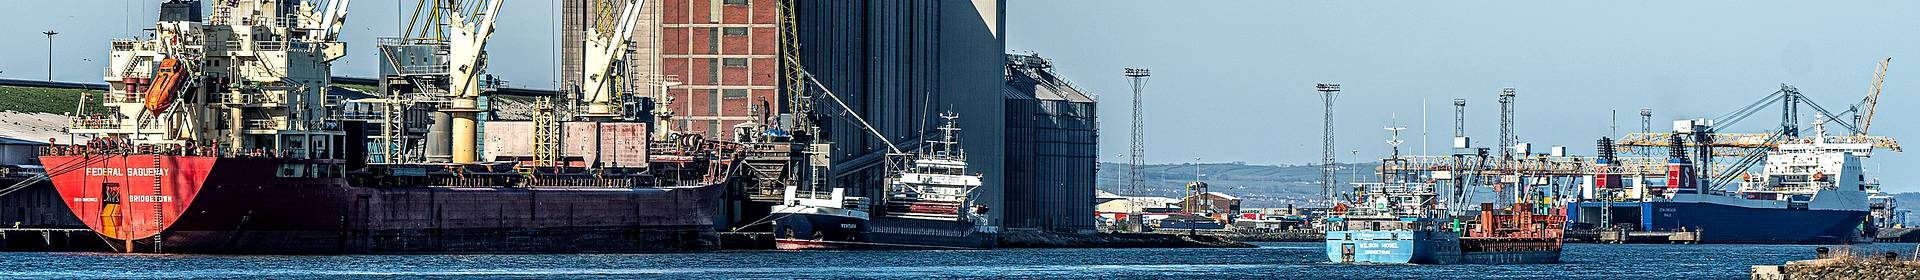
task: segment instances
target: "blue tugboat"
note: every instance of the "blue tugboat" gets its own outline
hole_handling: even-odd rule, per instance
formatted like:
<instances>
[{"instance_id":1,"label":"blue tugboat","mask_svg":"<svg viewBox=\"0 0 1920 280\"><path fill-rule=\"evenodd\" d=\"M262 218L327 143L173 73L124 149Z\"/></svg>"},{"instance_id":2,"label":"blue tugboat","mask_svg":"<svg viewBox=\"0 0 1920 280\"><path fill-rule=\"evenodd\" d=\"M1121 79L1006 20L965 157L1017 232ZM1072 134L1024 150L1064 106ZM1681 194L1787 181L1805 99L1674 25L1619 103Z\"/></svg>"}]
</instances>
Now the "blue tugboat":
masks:
<instances>
[{"instance_id":1,"label":"blue tugboat","mask_svg":"<svg viewBox=\"0 0 1920 280\"><path fill-rule=\"evenodd\" d=\"M1513 202L1500 207L1490 203L1479 204L1476 216L1460 217L1448 205L1460 204L1461 199L1443 199L1433 181L1421 182L1421 172L1408 168L1408 160L1400 158L1396 146L1393 158L1384 159L1380 168L1381 182L1354 184L1354 189L1333 208L1331 216L1326 221L1325 253L1332 263L1427 264L1513 264L1554 263L1560 260L1564 217L1556 207L1538 207L1522 201L1538 201L1521 192L1514 192ZM1433 176L1461 187L1475 186L1483 170L1476 168ZM1454 157L1462 161L1487 162L1483 151L1477 155L1460 154ZM1459 190L1448 195L1459 195Z\"/></svg>"}]
</instances>

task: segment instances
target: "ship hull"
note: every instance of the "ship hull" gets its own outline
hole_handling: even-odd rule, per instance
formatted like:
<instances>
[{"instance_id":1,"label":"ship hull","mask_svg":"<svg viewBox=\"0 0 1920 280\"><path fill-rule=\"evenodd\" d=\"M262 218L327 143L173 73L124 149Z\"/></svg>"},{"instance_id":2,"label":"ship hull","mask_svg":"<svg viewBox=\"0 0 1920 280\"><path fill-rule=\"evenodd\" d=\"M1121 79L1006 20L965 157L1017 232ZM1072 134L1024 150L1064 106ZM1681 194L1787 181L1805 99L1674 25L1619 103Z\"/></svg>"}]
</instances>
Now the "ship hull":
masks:
<instances>
[{"instance_id":1,"label":"ship hull","mask_svg":"<svg viewBox=\"0 0 1920 280\"><path fill-rule=\"evenodd\" d=\"M724 187L718 185L650 188L598 188L554 189L522 188L364 187L350 186L347 179L318 176L287 176L275 169L298 162L277 159L159 156L160 164L136 173L106 169L69 172L54 177L54 183L77 217L113 244L115 251L132 252L248 254L641 252L714 249L718 239L712 228ZM76 164L97 168L120 168L115 160L99 161L77 156L48 156L41 159L49 165ZM128 163L154 162L150 156L139 155Z\"/></svg>"},{"instance_id":2,"label":"ship hull","mask_svg":"<svg viewBox=\"0 0 1920 280\"><path fill-rule=\"evenodd\" d=\"M776 213L773 231L775 238L775 248L779 250L847 250L872 248L866 237L867 219L838 215L807 213Z\"/></svg>"},{"instance_id":3,"label":"ship hull","mask_svg":"<svg viewBox=\"0 0 1920 280\"><path fill-rule=\"evenodd\" d=\"M1639 219L1615 221L1636 224L1641 231L1698 231L1699 243L1742 244L1848 244L1858 237L1868 215L1867 211L1758 208L1703 202L1662 202L1616 203L1581 202L1570 205L1573 212L1591 212L1581 215L1569 213L1569 217L1586 216L1592 220L1604 205L1614 206L1614 216L1623 216L1620 211L1630 211Z\"/></svg>"},{"instance_id":4,"label":"ship hull","mask_svg":"<svg viewBox=\"0 0 1920 280\"><path fill-rule=\"evenodd\" d=\"M1450 232L1405 230L1351 230L1347 231L1327 231L1326 236L1326 255L1332 263L1411 264L1530 264L1559 262L1561 253L1559 243L1550 239L1528 240L1512 240L1464 239Z\"/></svg>"},{"instance_id":5,"label":"ship hull","mask_svg":"<svg viewBox=\"0 0 1920 280\"><path fill-rule=\"evenodd\" d=\"M993 249L997 244L997 235L975 231L973 225L956 221L942 221L896 218L860 219L846 216L815 214L775 214L777 217L774 228L776 250L851 250L862 249L885 250L966 250Z\"/></svg>"}]
</instances>

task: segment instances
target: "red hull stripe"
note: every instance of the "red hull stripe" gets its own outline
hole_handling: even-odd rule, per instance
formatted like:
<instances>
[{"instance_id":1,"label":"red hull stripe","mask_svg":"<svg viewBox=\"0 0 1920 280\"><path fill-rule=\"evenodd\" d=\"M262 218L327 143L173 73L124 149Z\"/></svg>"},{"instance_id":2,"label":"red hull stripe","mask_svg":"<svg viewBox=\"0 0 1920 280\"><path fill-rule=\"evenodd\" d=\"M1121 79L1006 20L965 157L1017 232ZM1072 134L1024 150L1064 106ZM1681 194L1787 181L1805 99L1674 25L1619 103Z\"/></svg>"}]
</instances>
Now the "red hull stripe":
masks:
<instances>
[{"instance_id":1,"label":"red hull stripe","mask_svg":"<svg viewBox=\"0 0 1920 280\"><path fill-rule=\"evenodd\" d=\"M65 203L76 217L89 227L103 236L117 240L150 238L172 224L193 201L212 172L217 158L200 156L135 155L92 155L88 156L41 156L41 163L49 168L51 180Z\"/></svg>"}]
</instances>

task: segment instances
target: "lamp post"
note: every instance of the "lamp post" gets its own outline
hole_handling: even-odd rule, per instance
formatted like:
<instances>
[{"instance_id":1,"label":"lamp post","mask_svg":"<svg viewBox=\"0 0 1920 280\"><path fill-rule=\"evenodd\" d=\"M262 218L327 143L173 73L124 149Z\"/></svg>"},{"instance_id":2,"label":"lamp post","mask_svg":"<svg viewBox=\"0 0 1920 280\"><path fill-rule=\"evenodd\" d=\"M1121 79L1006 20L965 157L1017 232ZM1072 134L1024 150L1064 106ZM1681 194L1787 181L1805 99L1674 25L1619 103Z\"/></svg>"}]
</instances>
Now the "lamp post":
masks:
<instances>
[{"instance_id":1,"label":"lamp post","mask_svg":"<svg viewBox=\"0 0 1920 280\"><path fill-rule=\"evenodd\" d=\"M47 60L48 62L47 81L54 81L53 74L54 76L53 67L54 60L53 55L53 37L58 34L60 34L52 30L49 30L41 33L46 35L48 40L48 55Z\"/></svg>"}]
</instances>

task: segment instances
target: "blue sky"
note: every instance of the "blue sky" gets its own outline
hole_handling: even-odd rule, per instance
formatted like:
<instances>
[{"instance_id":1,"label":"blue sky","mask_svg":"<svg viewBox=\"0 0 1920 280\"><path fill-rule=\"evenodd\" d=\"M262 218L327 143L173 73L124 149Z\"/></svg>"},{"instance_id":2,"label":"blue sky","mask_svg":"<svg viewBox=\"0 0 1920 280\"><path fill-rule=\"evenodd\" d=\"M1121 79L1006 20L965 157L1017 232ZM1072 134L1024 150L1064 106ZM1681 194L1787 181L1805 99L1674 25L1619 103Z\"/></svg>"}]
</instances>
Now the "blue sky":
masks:
<instances>
[{"instance_id":1,"label":"blue sky","mask_svg":"<svg viewBox=\"0 0 1920 280\"><path fill-rule=\"evenodd\" d=\"M1270 164L1314 163L1319 159L1321 108L1312 86L1319 81L1344 84L1336 110L1337 152L1343 162L1372 160L1387 153L1385 129L1395 117L1409 127L1407 151L1419 152L1422 102L1426 102L1431 152L1442 153L1452 132L1451 98L1469 99L1467 132L1481 146L1493 145L1498 126L1496 95L1503 86L1517 88L1516 134L1537 147L1567 145L1575 154L1592 155L1594 139L1609 134L1610 111L1617 108L1622 131L1639 129L1638 108L1653 108L1656 131L1681 118L1710 118L1741 107L1789 83L1830 109L1843 110L1864 96L1879 57L1895 57L1884 88L1874 134L1898 137L1910 135L1920 76L1920 8L1912 1L1413 1L1207 1L1057 0L1016 2L1008 5L1008 47L1050 57L1075 84L1102 95L1102 161L1124 161L1129 125L1129 90L1120 69L1133 66L1153 69L1145 99L1148 162L1237 161ZM1867 161L1868 176L1881 178L1888 189L1920 192L1920 176L1900 171L1920 162L1912 155L1887 152ZM1777 124L1779 112L1770 108L1728 130L1760 132L1760 127Z\"/></svg>"},{"instance_id":2,"label":"blue sky","mask_svg":"<svg viewBox=\"0 0 1920 280\"><path fill-rule=\"evenodd\" d=\"M1638 108L1653 108L1656 129L1678 118L1710 117L1728 112L1790 83L1829 108L1845 108L1863 97L1878 57L1893 56L1875 134L1904 138L1920 97L1920 36L1920 1L1282 1L1010 0L1006 8L1008 48L1048 56L1077 85L1102 95L1102 161L1124 161L1128 124L1127 89L1122 67L1148 67L1154 71L1146 97L1148 162L1235 161L1264 164L1294 164L1318 162L1320 107L1312 87L1317 82L1343 83L1336 120L1341 161L1370 160L1386 153L1384 129L1395 116L1410 129L1405 150L1419 152L1424 99L1431 150L1439 154L1452 130L1449 99L1469 98L1469 134L1489 146L1498 130L1495 97L1501 86L1518 89L1517 133L1523 142L1570 146L1576 154L1591 154L1593 139L1608 134L1610 110L1618 110L1622 131L1638 129ZM0 14L0 78L46 78L46 29L56 30L55 79L97 82L108 39L138 35L152 20L155 1L71 0L67 1L13 1ZM493 72L521 87L550 88L555 71L554 2L509 0L492 47ZM351 55L335 67L338 74L369 77L376 70L370 45L375 37L398 33L397 1L355 1L345 33ZM1920 175L1898 172L1920 162L1915 156L1888 152L1868 161L1869 176L1882 178L1889 189L1920 192ZM1768 110L1729 130L1752 131L1773 123L1778 111Z\"/></svg>"}]
</instances>

